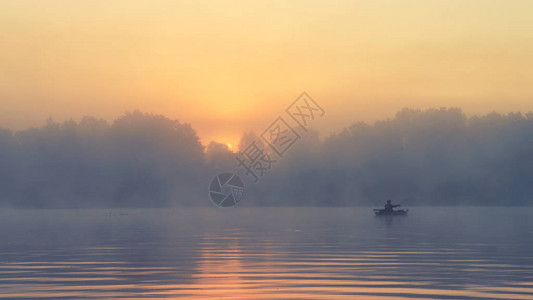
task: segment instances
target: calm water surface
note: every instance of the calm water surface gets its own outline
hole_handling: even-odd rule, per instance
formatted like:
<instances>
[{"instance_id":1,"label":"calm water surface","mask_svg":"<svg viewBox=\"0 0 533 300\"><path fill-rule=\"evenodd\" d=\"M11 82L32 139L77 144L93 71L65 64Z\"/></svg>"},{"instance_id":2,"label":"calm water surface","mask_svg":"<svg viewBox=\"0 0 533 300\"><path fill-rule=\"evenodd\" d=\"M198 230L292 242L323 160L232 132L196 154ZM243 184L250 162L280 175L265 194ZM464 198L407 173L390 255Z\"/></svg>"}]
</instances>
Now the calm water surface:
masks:
<instances>
[{"instance_id":1,"label":"calm water surface","mask_svg":"<svg viewBox=\"0 0 533 300\"><path fill-rule=\"evenodd\" d=\"M242 208L230 209L204 208L184 209L134 210L5 210L0 212L0 299L94 299L117 298L135 299L182 298L227 298L376 299L533 299L533 208L412 208L408 217L373 217L370 208Z\"/></svg>"}]
</instances>

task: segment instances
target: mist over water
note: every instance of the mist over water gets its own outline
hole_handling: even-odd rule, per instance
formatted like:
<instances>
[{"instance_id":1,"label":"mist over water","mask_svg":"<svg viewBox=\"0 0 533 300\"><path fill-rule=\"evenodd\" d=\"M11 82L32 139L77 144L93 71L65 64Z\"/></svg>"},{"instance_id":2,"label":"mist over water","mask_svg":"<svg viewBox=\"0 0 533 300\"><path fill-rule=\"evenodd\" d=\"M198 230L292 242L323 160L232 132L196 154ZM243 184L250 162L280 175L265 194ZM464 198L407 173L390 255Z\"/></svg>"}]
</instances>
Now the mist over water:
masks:
<instances>
[{"instance_id":1,"label":"mist over water","mask_svg":"<svg viewBox=\"0 0 533 300\"><path fill-rule=\"evenodd\" d=\"M445 299L449 300L498 299L533 299L533 5L533 1L481 0L459 1L348 1L201 1L137 0L130 1L0 0L0 299L379 299Z\"/></svg>"},{"instance_id":2,"label":"mist over water","mask_svg":"<svg viewBox=\"0 0 533 300\"><path fill-rule=\"evenodd\" d=\"M0 214L0 299L95 299L124 297L130 299L153 298L202 297L284 299L288 298L319 299L343 298L380 299L533 299L533 208L413 207L407 217L374 217L370 208L250 208L218 209L213 207L163 209L3 210Z\"/></svg>"},{"instance_id":3,"label":"mist over water","mask_svg":"<svg viewBox=\"0 0 533 300\"><path fill-rule=\"evenodd\" d=\"M158 115L145 114L138 111L121 116L112 123L87 116L79 122L71 121L60 124L50 120L44 127L14 132L0 128L0 206L37 208L110 207L138 207L207 206L206 191L210 179L222 172L234 172L242 176L246 184L246 198L241 205L252 206L302 205L335 206L369 205L389 199L407 200L414 205L481 205L516 206L530 205L533 191L533 113L492 114L468 117L457 108L422 110L408 109L400 110L393 119L379 121L374 124L356 123L346 127L343 131L320 138L317 131L310 130L281 157L273 157L276 162L261 178L260 184L254 184L243 168L239 168L235 156L226 145L215 143L201 144L193 126ZM249 144L257 135L243 134L242 146Z\"/></svg>"},{"instance_id":4,"label":"mist over water","mask_svg":"<svg viewBox=\"0 0 533 300\"><path fill-rule=\"evenodd\" d=\"M17 132L0 130L0 295L4 299L200 298L329 299L333 298L394 299L533 299L533 211L531 207L533 148L533 113L467 117L458 109L432 109L424 111L404 109L392 119L371 124L357 123L336 134L320 139L317 131L311 130L254 184L237 165L234 153L225 145L217 143L202 145L192 126L158 115L127 113L110 124L92 117L60 124L49 121L45 127ZM211 206L207 193L212 178L222 172L235 172L244 180L244 197L236 208L222 209ZM408 216L375 217L371 208L357 205L382 205L385 199L411 206ZM245 133L240 144L245 145L258 138L255 133Z\"/></svg>"}]
</instances>

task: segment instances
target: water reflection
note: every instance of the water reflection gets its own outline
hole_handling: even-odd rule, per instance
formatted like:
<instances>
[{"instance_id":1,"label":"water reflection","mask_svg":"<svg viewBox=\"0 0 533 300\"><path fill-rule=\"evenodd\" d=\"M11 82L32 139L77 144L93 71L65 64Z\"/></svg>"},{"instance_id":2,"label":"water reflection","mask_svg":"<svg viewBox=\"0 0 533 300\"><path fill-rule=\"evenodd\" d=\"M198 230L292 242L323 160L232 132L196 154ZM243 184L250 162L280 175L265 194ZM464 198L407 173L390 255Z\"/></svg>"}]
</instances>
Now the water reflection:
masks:
<instances>
[{"instance_id":1,"label":"water reflection","mask_svg":"<svg viewBox=\"0 0 533 300\"><path fill-rule=\"evenodd\" d=\"M0 268L0 298L70 299L133 298L167 298L188 297L207 298L322 299L326 298L403 299L533 299L533 229L531 209L498 209L498 219L494 219L495 209L484 209L472 218L473 211L443 209L431 215L432 209L417 209L418 214L400 218L374 218L367 210L319 208L309 209L266 208L221 211L207 209L136 210L111 214L107 211L19 211L0 214Z\"/></svg>"}]
</instances>

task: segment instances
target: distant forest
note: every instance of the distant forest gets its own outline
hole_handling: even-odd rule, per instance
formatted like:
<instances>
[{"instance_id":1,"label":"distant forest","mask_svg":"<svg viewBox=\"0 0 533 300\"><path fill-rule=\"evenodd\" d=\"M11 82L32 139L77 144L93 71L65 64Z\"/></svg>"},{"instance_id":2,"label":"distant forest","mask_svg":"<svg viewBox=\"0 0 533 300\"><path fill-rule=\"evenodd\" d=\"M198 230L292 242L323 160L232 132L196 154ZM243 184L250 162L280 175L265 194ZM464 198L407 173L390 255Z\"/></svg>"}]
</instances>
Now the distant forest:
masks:
<instances>
[{"instance_id":1,"label":"distant forest","mask_svg":"<svg viewBox=\"0 0 533 300\"><path fill-rule=\"evenodd\" d=\"M237 173L247 184L242 205L303 205L342 206L382 204L387 198L410 205L533 205L533 113L492 114L468 117L458 108L424 110L403 109L392 119L378 121L373 124L356 123L335 134L319 139L317 131L310 131L267 171L255 185L237 164L233 153L224 145L213 142L205 146L201 144L196 132L190 125L158 115L146 114L137 111L125 114L111 123L92 117L85 117L80 122L70 121L56 123L50 120L42 127L13 132L7 129L0 129L0 206L39 208L78 207L162 207L180 205L204 206L210 204L207 193L208 182L219 172L226 171ZM254 133L245 133L241 142L243 146L255 138Z\"/></svg>"}]
</instances>

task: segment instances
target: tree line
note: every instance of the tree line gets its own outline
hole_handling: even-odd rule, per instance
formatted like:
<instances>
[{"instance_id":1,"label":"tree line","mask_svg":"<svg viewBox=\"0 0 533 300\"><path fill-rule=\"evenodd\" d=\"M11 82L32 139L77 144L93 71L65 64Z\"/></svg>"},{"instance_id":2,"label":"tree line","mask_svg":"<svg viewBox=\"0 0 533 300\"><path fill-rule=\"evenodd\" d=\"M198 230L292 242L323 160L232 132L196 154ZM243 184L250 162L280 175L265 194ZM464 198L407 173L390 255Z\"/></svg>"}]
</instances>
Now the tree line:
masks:
<instances>
[{"instance_id":1,"label":"tree line","mask_svg":"<svg viewBox=\"0 0 533 300\"><path fill-rule=\"evenodd\" d=\"M192 126L160 115L147 114L137 111L125 114L110 123L93 117L86 117L77 122L71 120L61 123L48 120L44 126L15 132L0 128L0 206L43 208L66 207L162 207L180 205L208 205L207 186L213 176L222 171L236 172L246 183L245 198L241 205L373 205L389 199L414 205L530 205L533 191L533 113L492 114L468 117L457 107L425 110L403 109L393 118L369 124L358 122L339 132L320 139L318 132L312 130L266 173L258 184L252 184L238 166L233 154L225 145L214 142L204 146ZM242 145L256 138L253 133L244 133Z\"/></svg>"}]
</instances>

